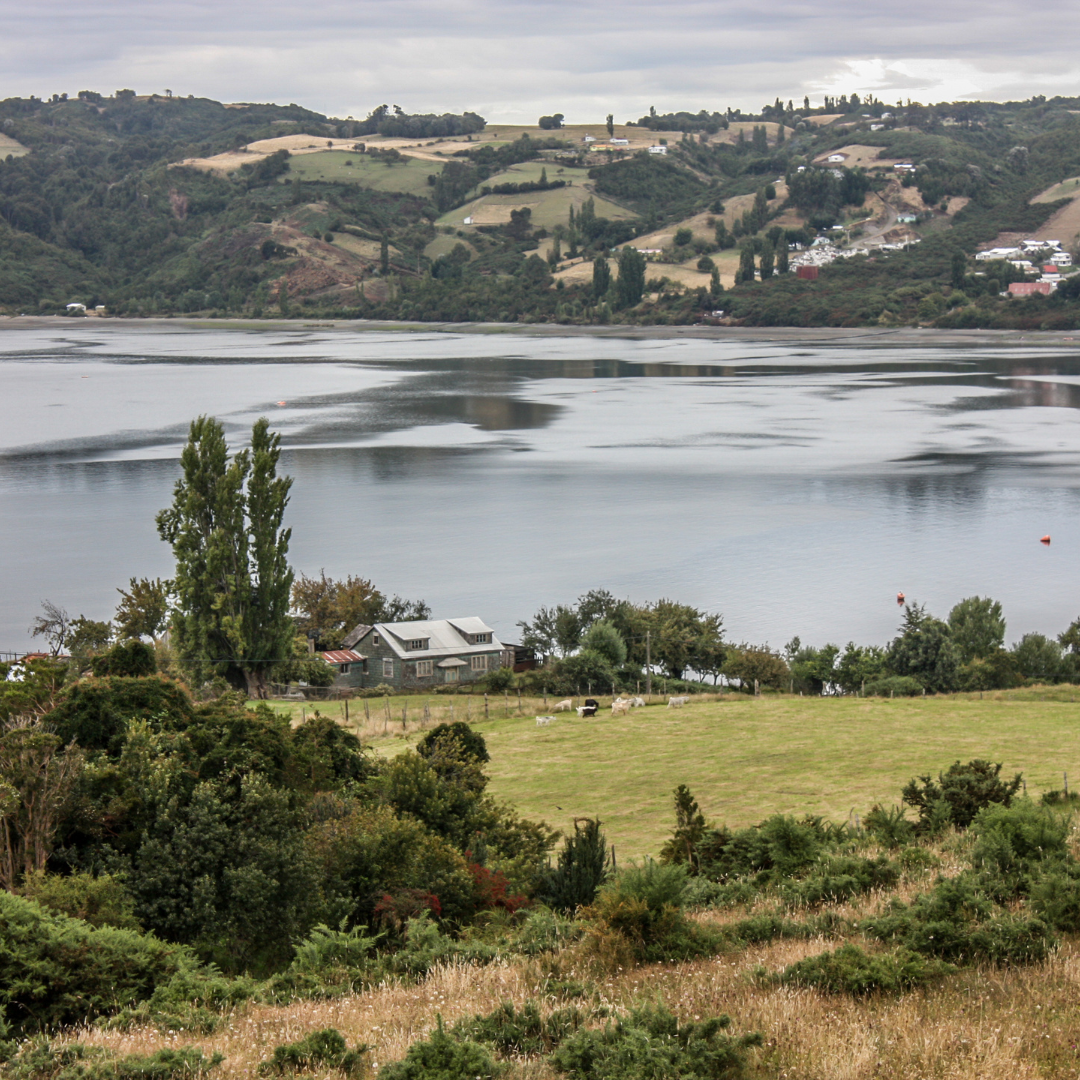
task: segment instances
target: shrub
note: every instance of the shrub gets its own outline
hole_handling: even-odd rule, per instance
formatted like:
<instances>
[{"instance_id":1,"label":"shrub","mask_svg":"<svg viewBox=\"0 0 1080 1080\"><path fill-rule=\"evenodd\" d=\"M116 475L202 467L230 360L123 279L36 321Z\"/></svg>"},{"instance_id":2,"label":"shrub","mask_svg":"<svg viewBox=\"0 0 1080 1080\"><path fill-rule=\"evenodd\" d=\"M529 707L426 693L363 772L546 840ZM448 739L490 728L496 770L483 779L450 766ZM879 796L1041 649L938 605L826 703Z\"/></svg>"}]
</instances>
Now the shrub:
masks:
<instances>
[{"instance_id":1,"label":"shrub","mask_svg":"<svg viewBox=\"0 0 1080 1080\"><path fill-rule=\"evenodd\" d=\"M585 1017L579 1009L573 1007L556 1010L544 1017L534 1001L527 1001L518 1011L510 1001L486 1015L476 1015L470 1020L458 1021L451 1033L460 1040L471 1040L492 1046L497 1053L504 1056L516 1056L548 1054L583 1025Z\"/></svg>"},{"instance_id":2,"label":"shrub","mask_svg":"<svg viewBox=\"0 0 1080 1080\"><path fill-rule=\"evenodd\" d=\"M157 670L156 656L152 646L138 640L129 640L115 644L105 652L91 658L91 669L94 677L108 677L113 676L136 677L153 676Z\"/></svg>"},{"instance_id":3,"label":"shrub","mask_svg":"<svg viewBox=\"0 0 1080 1080\"><path fill-rule=\"evenodd\" d=\"M686 959L716 952L723 937L718 931L690 922L683 913L688 878L685 865L664 865L651 862L624 870L602 888L587 915L591 923L588 928L593 953L611 966L633 962L653 962L668 959Z\"/></svg>"},{"instance_id":4,"label":"shrub","mask_svg":"<svg viewBox=\"0 0 1080 1080\"><path fill-rule=\"evenodd\" d=\"M134 899L119 879L106 874L96 877L89 873L78 873L67 876L54 875L39 871L27 876L20 891L23 896L35 901L48 910L79 919L96 928L107 925L125 929L140 930L140 925L134 914Z\"/></svg>"},{"instance_id":5,"label":"shrub","mask_svg":"<svg viewBox=\"0 0 1080 1080\"><path fill-rule=\"evenodd\" d=\"M51 912L35 902L0 890L0 1018L22 1033L87 1022L145 999L180 970L197 966L186 947L165 944L151 935L107 926L97 929L80 920Z\"/></svg>"},{"instance_id":6,"label":"shrub","mask_svg":"<svg viewBox=\"0 0 1080 1080\"><path fill-rule=\"evenodd\" d=\"M1040 863L1062 860L1067 857L1067 841L1070 829L1069 819L1049 808L1037 806L1025 798L1010 806L997 804L986 807L978 813L970 827L977 839L972 855L974 867L990 871L1000 878L1014 879L1038 869Z\"/></svg>"},{"instance_id":7,"label":"shrub","mask_svg":"<svg viewBox=\"0 0 1080 1080\"><path fill-rule=\"evenodd\" d=\"M466 757L480 763L486 763L491 760L483 736L463 721L439 724L421 738L416 747L417 752L426 758L432 758L438 749L450 750L460 757Z\"/></svg>"},{"instance_id":8,"label":"shrub","mask_svg":"<svg viewBox=\"0 0 1080 1080\"><path fill-rule=\"evenodd\" d=\"M475 1042L455 1040L445 1029L439 1016L436 1029L429 1038L412 1043L402 1061L385 1066L379 1073L379 1080L490 1080L503 1072L485 1048Z\"/></svg>"},{"instance_id":9,"label":"shrub","mask_svg":"<svg viewBox=\"0 0 1080 1080\"><path fill-rule=\"evenodd\" d=\"M118 1012L109 1022L109 1027L124 1027L151 1024L168 1030L189 1031L199 1034L210 1034L218 1029L227 1011L254 997L261 987L250 977L228 978L212 967L198 969L185 968L157 987L148 999Z\"/></svg>"},{"instance_id":10,"label":"shrub","mask_svg":"<svg viewBox=\"0 0 1080 1080\"><path fill-rule=\"evenodd\" d=\"M900 949L890 954L868 954L858 946L848 943L833 951L799 961L771 976L763 976L764 980L778 984L814 988L827 993L863 996L873 993L900 993L939 979L955 969L950 965L936 960L930 960L907 949Z\"/></svg>"},{"instance_id":11,"label":"shrub","mask_svg":"<svg viewBox=\"0 0 1080 1080\"><path fill-rule=\"evenodd\" d=\"M631 1080L648 1077L684 1077L696 1080L736 1080L746 1074L746 1049L762 1045L762 1036L757 1033L740 1036L726 1034L731 1018L723 1016L681 1024L662 1004L637 1009L600 1029L581 1029L567 1038L551 1057L553 1066L574 1080Z\"/></svg>"},{"instance_id":12,"label":"shrub","mask_svg":"<svg viewBox=\"0 0 1080 1080\"><path fill-rule=\"evenodd\" d=\"M866 829L879 843L889 848L896 848L908 843L915 837L915 825L906 819L904 808L899 806L884 808L876 804L866 816L863 823Z\"/></svg>"},{"instance_id":13,"label":"shrub","mask_svg":"<svg viewBox=\"0 0 1080 1080\"><path fill-rule=\"evenodd\" d=\"M225 1059L218 1052L208 1059L199 1047L164 1048L148 1056L132 1055L118 1058L105 1048L77 1043L55 1046L47 1040L35 1040L25 1044L5 1068L4 1075L9 1080L171 1080L175 1077L202 1077Z\"/></svg>"},{"instance_id":14,"label":"shrub","mask_svg":"<svg viewBox=\"0 0 1080 1080\"><path fill-rule=\"evenodd\" d=\"M868 696L890 697L917 696L923 693L924 686L915 678L911 676L888 676L865 683L864 693Z\"/></svg>"},{"instance_id":15,"label":"shrub","mask_svg":"<svg viewBox=\"0 0 1080 1080\"><path fill-rule=\"evenodd\" d=\"M900 874L895 865L885 858L872 859L834 856L822 860L815 868L814 872L802 880L785 884L781 893L788 903L809 906L830 902L834 902L865 893L875 888L891 887L899 881Z\"/></svg>"},{"instance_id":16,"label":"shrub","mask_svg":"<svg viewBox=\"0 0 1080 1080\"><path fill-rule=\"evenodd\" d=\"M545 874L537 890L537 896L541 901L558 910L571 912L594 901L599 888L607 876L609 859L606 839L601 830L601 821L594 819L575 820L573 836L567 836L555 867Z\"/></svg>"},{"instance_id":17,"label":"shrub","mask_svg":"<svg viewBox=\"0 0 1080 1080\"><path fill-rule=\"evenodd\" d=\"M502 692L507 690L514 684L514 677L512 669L504 666L497 669L487 675L484 680L485 686L489 691L496 692Z\"/></svg>"},{"instance_id":18,"label":"shrub","mask_svg":"<svg viewBox=\"0 0 1080 1080\"><path fill-rule=\"evenodd\" d=\"M919 826L925 830L933 818L937 804L942 804L950 822L958 828L967 828L981 809L994 804L1009 806L1021 787L1023 777L1018 773L1008 784L1000 779L1001 763L995 765L982 759L975 759L962 766L958 760L935 782L928 776L915 777L902 790L902 801L919 812Z\"/></svg>"},{"instance_id":19,"label":"shrub","mask_svg":"<svg viewBox=\"0 0 1080 1080\"><path fill-rule=\"evenodd\" d=\"M1080 882L1075 875L1075 868L1070 868L1071 872L1048 873L1036 880L1031 887L1029 897L1030 908L1051 927L1061 932L1075 933L1080 930Z\"/></svg>"},{"instance_id":20,"label":"shrub","mask_svg":"<svg viewBox=\"0 0 1080 1080\"><path fill-rule=\"evenodd\" d=\"M894 903L888 913L863 921L860 929L879 940L891 942L911 951L961 963L983 961L1004 966L1039 962L1047 957L1056 943L1050 928L1042 919L996 912L994 903L970 876L962 875L957 878L940 880L931 892L919 896L909 905Z\"/></svg>"},{"instance_id":21,"label":"shrub","mask_svg":"<svg viewBox=\"0 0 1080 1080\"><path fill-rule=\"evenodd\" d=\"M328 1028L311 1032L301 1040L276 1046L270 1059L260 1063L259 1073L263 1075L279 1075L311 1070L331 1068L339 1070L347 1076L355 1075L363 1069L363 1057L369 1048L366 1044L359 1044L352 1050L348 1049L346 1041L336 1028Z\"/></svg>"}]
</instances>

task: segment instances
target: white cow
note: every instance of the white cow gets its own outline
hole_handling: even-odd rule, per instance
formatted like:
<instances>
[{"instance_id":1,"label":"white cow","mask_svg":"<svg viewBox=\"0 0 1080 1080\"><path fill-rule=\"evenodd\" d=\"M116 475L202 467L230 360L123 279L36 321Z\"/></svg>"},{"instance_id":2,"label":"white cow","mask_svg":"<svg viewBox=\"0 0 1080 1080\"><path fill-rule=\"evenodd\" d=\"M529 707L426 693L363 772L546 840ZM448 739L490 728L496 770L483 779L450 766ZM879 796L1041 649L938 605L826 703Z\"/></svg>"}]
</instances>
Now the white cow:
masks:
<instances>
[{"instance_id":1,"label":"white cow","mask_svg":"<svg viewBox=\"0 0 1080 1080\"><path fill-rule=\"evenodd\" d=\"M682 708L688 701L688 696L679 696L677 697L669 697L667 705L668 708Z\"/></svg>"},{"instance_id":2,"label":"white cow","mask_svg":"<svg viewBox=\"0 0 1080 1080\"><path fill-rule=\"evenodd\" d=\"M562 711L569 711L572 707L572 702L570 699L566 699L554 705L553 711L557 712Z\"/></svg>"}]
</instances>

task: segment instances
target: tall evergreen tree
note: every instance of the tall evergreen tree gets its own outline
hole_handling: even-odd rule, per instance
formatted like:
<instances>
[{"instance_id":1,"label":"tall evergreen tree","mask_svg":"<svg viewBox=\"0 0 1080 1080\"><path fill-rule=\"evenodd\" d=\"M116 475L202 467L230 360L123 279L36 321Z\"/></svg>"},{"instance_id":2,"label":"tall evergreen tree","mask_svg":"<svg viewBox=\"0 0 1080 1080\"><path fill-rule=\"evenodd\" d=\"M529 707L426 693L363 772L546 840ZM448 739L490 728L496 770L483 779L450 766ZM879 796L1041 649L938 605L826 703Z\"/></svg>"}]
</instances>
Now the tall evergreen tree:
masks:
<instances>
[{"instance_id":1,"label":"tall evergreen tree","mask_svg":"<svg viewBox=\"0 0 1080 1080\"><path fill-rule=\"evenodd\" d=\"M760 273L763 281L773 276L774 268L774 250L771 242L767 240L763 243L760 258Z\"/></svg>"},{"instance_id":2,"label":"tall evergreen tree","mask_svg":"<svg viewBox=\"0 0 1080 1080\"><path fill-rule=\"evenodd\" d=\"M607 258L599 255L593 262L593 297L598 301L602 300L607 294L611 283L611 271Z\"/></svg>"},{"instance_id":3,"label":"tall evergreen tree","mask_svg":"<svg viewBox=\"0 0 1080 1080\"><path fill-rule=\"evenodd\" d=\"M627 308L635 306L641 301L644 292L646 264L645 258L637 249L627 246L620 250L618 261L619 274L616 284L616 292L619 308Z\"/></svg>"},{"instance_id":4,"label":"tall evergreen tree","mask_svg":"<svg viewBox=\"0 0 1080 1080\"><path fill-rule=\"evenodd\" d=\"M776 259L776 273L779 275L786 275L789 271L789 250L786 236L782 236L777 239L775 255Z\"/></svg>"},{"instance_id":5,"label":"tall evergreen tree","mask_svg":"<svg viewBox=\"0 0 1080 1080\"><path fill-rule=\"evenodd\" d=\"M174 589L177 600L172 622L173 642L179 657L202 680L219 673L253 697L266 697L266 669L290 654L293 630L288 611L293 574L286 560L291 530L280 528L293 480L277 475L281 437L269 431L268 421L261 417L253 427L251 448L229 457L222 424L204 415L191 423L189 439L181 457L182 477L175 486L173 505L157 515L158 534L172 546L176 562Z\"/></svg>"}]
</instances>

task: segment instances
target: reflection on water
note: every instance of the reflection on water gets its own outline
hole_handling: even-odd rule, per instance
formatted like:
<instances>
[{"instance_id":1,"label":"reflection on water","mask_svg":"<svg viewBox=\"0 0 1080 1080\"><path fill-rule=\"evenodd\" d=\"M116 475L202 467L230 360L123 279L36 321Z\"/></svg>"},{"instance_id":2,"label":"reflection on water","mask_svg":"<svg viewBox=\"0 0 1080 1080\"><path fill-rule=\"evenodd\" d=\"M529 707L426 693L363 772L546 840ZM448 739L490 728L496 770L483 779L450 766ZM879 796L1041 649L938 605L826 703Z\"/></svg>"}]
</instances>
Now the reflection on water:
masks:
<instances>
[{"instance_id":1,"label":"reflection on water","mask_svg":"<svg viewBox=\"0 0 1080 1080\"><path fill-rule=\"evenodd\" d=\"M100 327L78 332L8 331L0 337L0 544L4 553L0 648L18 648L40 600L48 597L87 617L106 618L128 577L169 573L168 551L155 535L152 515L169 500L187 424L199 412L219 416L236 442L262 414L284 435L286 469L296 478L290 512L295 565L306 572L361 573L392 592L425 597L439 613L479 613L507 635L540 604L568 600L594 586L639 599L668 595L721 611L734 638L885 641L895 629L897 589L943 613L959 597L978 592L1003 600L1014 636L1032 629L1057 632L1080 611L1074 569L1078 547L1080 353L1024 349L751 343L293 331L237 332Z\"/></svg>"}]
</instances>

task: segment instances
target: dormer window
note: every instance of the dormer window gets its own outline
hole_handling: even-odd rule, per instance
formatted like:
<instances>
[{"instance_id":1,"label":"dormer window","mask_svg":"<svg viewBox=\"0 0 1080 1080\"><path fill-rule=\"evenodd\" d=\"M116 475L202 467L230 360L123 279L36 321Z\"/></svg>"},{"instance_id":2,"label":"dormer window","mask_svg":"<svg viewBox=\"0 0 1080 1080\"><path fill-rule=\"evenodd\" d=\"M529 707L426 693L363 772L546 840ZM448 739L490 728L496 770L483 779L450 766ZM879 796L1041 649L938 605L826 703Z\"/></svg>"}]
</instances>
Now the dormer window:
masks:
<instances>
[{"instance_id":1,"label":"dormer window","mask_svg":"<svg viewBox=\"0 0 1080 1080\"><path fill-rule=\"evenodd\" d=\"M491 634L487 633L482 633L480 634L476 634L470 635L470 640L472 644L487 644L491 643Z\"/></svg>"},{"instance_id":2,"label":"dormer window","mask_svg":"<svg viewBox=\"0 0 1080 1080\"><path fill-rule=\"evenodd\" d=\"M428 646L429 639L412 639L407 642L407 648L410 650L425 650Z\"/></svg>"}]
</instances>

